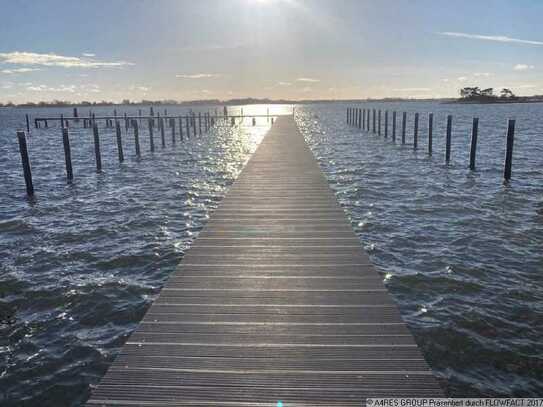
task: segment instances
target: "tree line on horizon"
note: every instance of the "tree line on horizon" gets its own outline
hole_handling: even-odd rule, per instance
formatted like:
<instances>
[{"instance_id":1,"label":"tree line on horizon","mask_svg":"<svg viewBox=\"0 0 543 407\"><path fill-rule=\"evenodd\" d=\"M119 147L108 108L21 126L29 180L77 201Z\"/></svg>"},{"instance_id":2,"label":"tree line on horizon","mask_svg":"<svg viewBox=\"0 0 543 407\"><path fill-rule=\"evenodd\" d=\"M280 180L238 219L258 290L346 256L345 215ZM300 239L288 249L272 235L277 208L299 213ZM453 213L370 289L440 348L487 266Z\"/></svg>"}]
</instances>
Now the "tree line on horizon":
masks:
<instances>
[{"instance_id":1,"label":"tree line on horizon","mask_svg":"<svg viewBox=\"0 0 543 407\"><path fill-rule=\"evenodd\" d=\"M508 99L517 99L517 97L510 89L506 88L501 89L498 96L494 94L494 88L488 88L482 89L478 87L465 87L459 90L461 99L468 100L495 99L495 98Z\"/></svg>"}]
</instances>

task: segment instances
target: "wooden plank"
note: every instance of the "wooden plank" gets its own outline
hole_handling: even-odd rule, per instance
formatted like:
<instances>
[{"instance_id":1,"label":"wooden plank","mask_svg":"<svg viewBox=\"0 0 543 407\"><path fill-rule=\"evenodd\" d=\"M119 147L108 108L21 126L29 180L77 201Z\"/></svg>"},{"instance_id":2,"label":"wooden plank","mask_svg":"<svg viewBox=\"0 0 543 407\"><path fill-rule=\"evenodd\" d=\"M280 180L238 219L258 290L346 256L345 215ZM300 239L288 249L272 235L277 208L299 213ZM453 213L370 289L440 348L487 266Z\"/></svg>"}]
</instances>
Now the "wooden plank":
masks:
<instances>
[{"instance_id":1,"label":"wooden plank","mask_svg":"<svg viewBox=\"0 0 543 407\"><path fill-rule=\"evenodd\" d=\"M278 119L192 246L112 365L100 384L93 392L87 405L149 406L276 406L279 399L287 406L362 406L366 397L441 397L442 392L383 284L383 277L376 272L292 118Z\"/></svg>"}]
</instances>

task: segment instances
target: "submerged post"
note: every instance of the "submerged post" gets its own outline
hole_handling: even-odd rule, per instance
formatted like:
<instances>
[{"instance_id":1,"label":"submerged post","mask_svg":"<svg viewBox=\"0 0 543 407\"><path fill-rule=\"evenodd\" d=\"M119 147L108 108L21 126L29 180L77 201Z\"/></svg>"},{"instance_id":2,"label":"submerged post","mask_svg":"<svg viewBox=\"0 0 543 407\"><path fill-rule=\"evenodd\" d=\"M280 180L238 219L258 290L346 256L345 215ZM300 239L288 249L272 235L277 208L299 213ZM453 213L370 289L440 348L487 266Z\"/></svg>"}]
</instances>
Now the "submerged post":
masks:
<instances>
[{"instance_id":1,"label":"submerged post","mask_svg":"<svg viewBox=\"0 0 543 407\"><path fill-rule=\"evenodd\" d=\"M470 170L475 170L476 156L477 145L478 133L478 123L479 119L477 118L473 118L472 129L470 148Z\"/></svg>"},{"instance_id":2,"label":"submerged post","mask_svg":"<svg viewBox=\"0 0 543 407\"><path fill-rule=\"evenodd\" d=\"M97 172L101 172L102 168L101 156L100 145L99 135L98 131L98 127L96 122L94 122L93 125L94 144L95 150L95 154L96 166Z\"/></svg>"},{"instance_id":3,"label":"submerged post","mask_svg":"<svg viewBox=\"0 0 543 407\"><path fill-rule=\"evenodd\" d=\"M402 121L402 135L401 133L402 139L402 144L405 144L406 134L406 129L407 113L405 112L403 112Z\"/></svg>"},{"instance_id":4,"label":"submerged post","mask_svg":"<svg viewBox=\"0 0 543 407\"><path fill-rule=\"evenodd\" d=\"M393 111L392 118L392 141L395 142L396 140L396 111Z\"/></svg>"},{"instance_id":5,"label":"submerged post","mask_svg":"<svg viewBox=\"0 0 543 407\"><path fill-rule=\"evenodd\" d=\"M414 131L413 148L416 150L418 147L418 137L419 119L419 113L415 113L414 122Z\"/></svg>"},{"instance_id":6,"label":"submerged post","mask_svg":"<svg viewBox=\"0 0 543 407\"><path fill-rule=\"evenodd\" d=\"M451 147L452 127L452 115L448 115L447 118L446 139L446 150L445 159L446 163L450 163Z\"/></svg>"},{"instance_id":7,"label":"submerged post","mask_svg":"<svg viewBox=\"0 0 543 407\"><path fill-rule=\"evenodd\" d=\"M70 183L73 179L73 172L71 156L71 152L69 136L67 127L62 129L63 146L64 148L65 162L67 178L67 182Z\"/></svg>"},{"instance_id":8,"label":"submerged post","mask_svg":"<svg viewBox=\"0 0 543 407\"><path fill-rule=\"evenodd\" d=\"M116 123L116 136L118 155L119 161L121 164L124 160L124 155L122 143L121 129L120 124L117 120Z\"/></svg>"},{"instance_id":9,"label":"submerged post","mask_svg":"<svg viewBox=\"0 0 543 407\"><path fill-rule=\"evenodd\" d=\"M22 162L24 178L25 180L27 194L31 197L34 193L34 190L32 178L31 169L28 151L27 145L26 138L24 131L17 131L17 135L20 153Z\"/></svg>"},{"instance_id":10,"label":"submerged post","mask_svg":"<svg viewBox=\"0 0 543 407\"><path fill-rule=\"evenodd\" d=\"M511 179L512 169L513 148L514 142L515 120L508 120L508 129L506 139L506 152L504 166L504 179L507 181Z\"/></svg>"}]
</instances>

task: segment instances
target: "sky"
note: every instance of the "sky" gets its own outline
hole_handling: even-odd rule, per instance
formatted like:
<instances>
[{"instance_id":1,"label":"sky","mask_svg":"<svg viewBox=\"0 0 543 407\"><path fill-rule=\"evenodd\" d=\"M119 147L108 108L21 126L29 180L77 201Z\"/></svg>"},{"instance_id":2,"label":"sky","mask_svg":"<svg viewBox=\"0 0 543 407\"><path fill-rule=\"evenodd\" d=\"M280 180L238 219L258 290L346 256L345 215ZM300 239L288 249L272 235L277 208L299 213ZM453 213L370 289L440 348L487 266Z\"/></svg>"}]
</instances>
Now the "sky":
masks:
<instances>
[{"instance_id":1,"label":"sky","mask_svg":"<svg viewBox=\"0 0 543 407\"><path fill-rule=\"evenodd\" d=\"M399 97L409 98L456 97L459 89L466 86L509 88L519 95L543 94L543 0L285 0L39 0L0 0L0 7L3 17L0 26L0 102L14 102L62 100L78 101L160 100L232 99L248 97L282 99L337 99Z\"/></svg>"}]
</instances>

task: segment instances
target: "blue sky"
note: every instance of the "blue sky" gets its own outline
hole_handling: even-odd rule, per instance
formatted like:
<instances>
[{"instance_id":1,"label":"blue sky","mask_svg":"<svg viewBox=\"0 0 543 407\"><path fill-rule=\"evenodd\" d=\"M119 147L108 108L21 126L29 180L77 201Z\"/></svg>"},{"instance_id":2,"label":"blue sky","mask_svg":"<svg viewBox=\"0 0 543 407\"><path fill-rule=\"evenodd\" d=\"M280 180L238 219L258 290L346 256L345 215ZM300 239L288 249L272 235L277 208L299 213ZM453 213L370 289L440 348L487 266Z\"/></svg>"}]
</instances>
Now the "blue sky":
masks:
<instances>
[{"instance_id":1,"label":"blue sky","mask_svg":"<svg viewBox=\"0 0 543 407\"><path fill-rule=\"evenodd\" d=\"M109 0L77 1L45 0L0 0L3 20L0 30L0 101L79 100L165 99L186 100L214 98L262 97L300 99L387 97L454 97L462 86L511 87L516 94L543 94L543 23L543 0L492 1L368 0Z\"/></svg>"}]
</instances>

